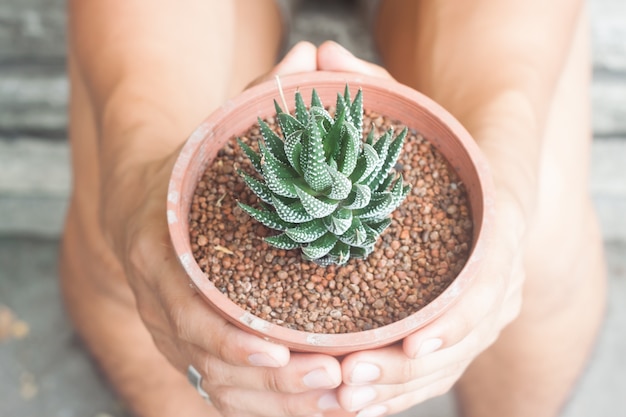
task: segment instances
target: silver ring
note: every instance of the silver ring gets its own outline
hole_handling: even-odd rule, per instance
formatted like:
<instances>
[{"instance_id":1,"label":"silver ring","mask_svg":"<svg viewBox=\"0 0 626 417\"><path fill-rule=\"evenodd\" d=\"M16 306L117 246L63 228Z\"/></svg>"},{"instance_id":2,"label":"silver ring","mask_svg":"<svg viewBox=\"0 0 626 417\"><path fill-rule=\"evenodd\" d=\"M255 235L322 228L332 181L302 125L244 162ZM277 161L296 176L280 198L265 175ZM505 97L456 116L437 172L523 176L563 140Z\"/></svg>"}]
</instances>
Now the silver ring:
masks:
<instances>
[{"instance_id":1,"label":"silver ring","mask_svg":"<svg viewBox=\"0 0 626 417\"><path fill-rule=\"evenodd\" d=\"M211 404L211 400L209 394L203 389L201 384L203 378L201 374L190 364L187 370L187 376L188 380L195 388L199 394L207 403Z\"/></svg>"}]
</instances>

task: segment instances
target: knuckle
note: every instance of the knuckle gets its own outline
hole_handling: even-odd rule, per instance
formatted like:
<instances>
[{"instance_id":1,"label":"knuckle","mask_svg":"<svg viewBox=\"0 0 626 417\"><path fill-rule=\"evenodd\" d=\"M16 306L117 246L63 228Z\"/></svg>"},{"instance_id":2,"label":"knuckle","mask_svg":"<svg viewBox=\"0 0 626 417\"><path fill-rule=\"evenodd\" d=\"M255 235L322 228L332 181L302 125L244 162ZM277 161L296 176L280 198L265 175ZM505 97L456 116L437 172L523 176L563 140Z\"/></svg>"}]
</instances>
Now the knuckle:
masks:
<instances>
[{"instance_id":1,"label":"knuckle","mask_svg":"<svg viewBox=\"0 0 626 417\"><path fill-rule=\"evenodd\" d=\"M235 406L236 402L234 396L234 390L230 388L224 387L226 388L213 388L209 394L211 399L212 405L219 410L224 417L228 417L236 415L238 410Z\"/></svg>"},{"instance_id":2,"label":"knuckle","mask_svg":"<svg viewBox=\"0 0 626 417\"><path fill-rule=\"evenodd\" d=\"M174 335L180 340L189 341L189 333L187 324L188 308L186 304L174 301L170 303L168 307L167 306L168 317L170 324L173 329Z\"/></svg>"},{"instance_id":3,"label":"knuckle","mask_svg":"<svg viewBox=\"0 0 626 417\"><path fill-rule=\"evenodd\" d=\"M193 357L194 361L199 367L201 374L205 375L204 382L212 387L218 387L235 386L236 381L232 372L228 367L224 367L224 363L216 357L206 353L201 354Z\"/></svg>"},{"instance_id":4,"label":"knuckle","mask_svg":"<svg viewBox=\"0 0 626 417\"><path fill-rule=\"evenodd\" d=\"M213 362L211 356L205 354L201 354L194 358L194 362L198 367L200 373L205 376L204 381L208 382L211 381L211 385L215 385L215 381L214 376L216 374L213 370Z\"/></svg>"},{"instance_id":5,"label":"knuckle","mask_svg":"<svg viewBox=\"0 0 626 417\"><path fill-rule=\"evenodd\" d=\"M126 246L126 259L128 264L133 270L140 271L145 269L146 265L149 265L150 254L151 252L149 248L150 244L149 240L142 238L140 234L135 232L129 232L129 236L127 236L128 242Z\"/></svg>"},{"instance_id":6,"label":"knuckle","mask_svg":"<svg viewBox=\"0 0 626 417\"><path fill-rule=\"evenodd\" d=\"M399 382L403 383L408 382L416 379L419 374L418 361L414 360L410 360L406 362L405 366L400 367L401 371L401 375L402 381Z\"/></svg>"},{"instance_id":7,"label":"knuckle","mask_svg":"<svg viewBox=\"0 0 626 417\"><path fill-rule=\"evenodd\" d=\"M218 335L222 335L221 342L217 344L215 351L215 355L220 359L225 362L230 363L234 363L233 356L240 350L237 346L233 346L232 342L234 339L234 337L228 337L230 326L226 325L221 329L214 334Z\"/></svg>"},{"instance_id":8,"label":"knuckle","mask_svg":"<svg viewBox=\"0 0 626 417\"><path fill-rule=\"evenodd\" d=\"M285 389L291 384L285 384L283 378L279 377L275 371L271 369L264 370L263 378L263 382L264 388L270 391L275 392L285 392L289 390Z\"/></svg>"},{"instance_id":9,"label":"knuckle","mask_svg":"<svg viewBox=\"0 0 626 417\"><path fill-rule=\"evenodd\" d=\"M315 410L309 410L300 397L291 395L286 397L284 401L282 401L280 406L280 410L284 416L301 416L308 415Z\"/></svg>"}]
</instances>

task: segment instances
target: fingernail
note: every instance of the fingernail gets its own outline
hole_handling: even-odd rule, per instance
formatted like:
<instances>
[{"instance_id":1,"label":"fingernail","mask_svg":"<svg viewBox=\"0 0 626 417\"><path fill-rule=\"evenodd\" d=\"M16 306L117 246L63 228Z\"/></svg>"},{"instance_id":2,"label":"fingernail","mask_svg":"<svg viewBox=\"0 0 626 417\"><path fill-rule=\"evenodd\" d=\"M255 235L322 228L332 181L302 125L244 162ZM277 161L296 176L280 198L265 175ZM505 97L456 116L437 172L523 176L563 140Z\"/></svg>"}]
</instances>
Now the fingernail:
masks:
<instances>
[{"instance_id":1,"label":"fingernail","mask_svg":"<svg viewBox=\"0 0 626 417\"><path fill-rule=\"evenodd\" d=\"M443 342L440 338L433 338L432 339L428 339L423 342L417 352L415 356L417 358L434 352L442 346Z\"/></svg>"},{"instance_id":2,"label":"fingernail","mask_svg":"<svg viewBox=\"0 0 626 417\"><path fill-rule=\"evenodd\" d=\"M351 410L354 411L360 409L375 399L377 395L376 391L372 387L366 386L354 390L351 397Z\"/></svg>"},{"instance_id":3,"label":"fingernail","mask_svg":"<svg viewBox=\"0 0 626 417\"><path fill-rule=\"evenodd\" d=\"M248 359L249 363L254 366L265 367L280 367L281 365L278 360L269 355L265 353L256 353L248 355Z\"/></svg>"},{"instance_id":4,"label":"fingernail","mask_svg":"<svg viewBox=\"0 0 626 417\"><path fill-rule=\"evenodd\" d=\"M355 367L352 372L351 377L351 382L356 383L365 383L374 381L380 377L380 368L373 364L368 363L360 362Z\"/></svg>"},{"instance_id":5,"label":"fingernail","mask_svg":"<svg viewBox=\"0 0 626 417\"><path fill-rule=\"evenodd\" d=\"M304 376L302 380L305 386L315 389L322 388L331 388L335 385L333 381L328 374L325 369L318 369L311 371Z\"/></svg>"},{"instance_id":6,"label":"fingernail","mask_svg":"<svg viewBox=\"0 0 626 417\"><path fill-rule=\"evenodd\" d=\"M325 410L336 409L340 408L338 401L334 392L329 392L320 397L317 404L319 409L325 411Z\"/></svg>"},{"instance_id":7,"label":"fingernail","mask_svg":"<svg viewBox=\"0 0 626 417\"><path fill-rule=\"evenodd\" d=\"M375 405L370 407L369 407L362 410L356 414L356 417L378 417L387 413L387 407L382 405Z\"/></svg>"}]
</instances>

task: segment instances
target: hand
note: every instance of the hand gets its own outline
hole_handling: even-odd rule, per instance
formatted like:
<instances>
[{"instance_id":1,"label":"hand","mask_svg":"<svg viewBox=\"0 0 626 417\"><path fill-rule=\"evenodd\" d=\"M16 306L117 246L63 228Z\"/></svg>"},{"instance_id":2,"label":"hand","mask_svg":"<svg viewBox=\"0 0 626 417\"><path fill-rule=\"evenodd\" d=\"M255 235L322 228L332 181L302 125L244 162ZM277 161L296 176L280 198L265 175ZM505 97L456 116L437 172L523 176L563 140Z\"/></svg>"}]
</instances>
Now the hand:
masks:
<instances>
[{"instance_id":1,"label":"hand","mask_svg":"<svg viewBox=\"0 0 626 417\"><path fill-rule=\"evenodd\" d=\"M224 320L188 285L188 280L174 253L170 243L164 206L170 174L179 150L156 160L147 160L119 170L106 180L103 193L104 229L124 269L130 286L134 293L138 311L159 350L183 375L191 364L203 375L203 387L210 395L213 404L223 415L277 416L310 415L338 407L334 389L341 383L340 364L334 357L315 354L290 354L289 349L242 331ZM276 74L316 70L316 47L304 43L296 46L274 70Z\"/></svg>"},{"instance_id":2,"label":"hand","mask_svg":"<svg viewBox=\"0 0 626 417\"><path fill-rule=\"evenodd\" d=\"M523 221L515 203L506 199L507 194L503 193L497 203L497 218L495 227L489 239L487 254L483 267L473 283L453 307L432 323L404 339L401 343L376 350L359 352L346 356L342 362L343 384L338 390L339 401L344 409L369 417L400 412L418 403L447 392L461 376L466 368L475 358L495 341L502 329L519 314L521 303L521 290L524 276L521 248ZM391 77L384 69L357 58L335 43L327 42L318 48L318 69L323 70L352 71L382 77Z\"/></svg>"}]
</instances>

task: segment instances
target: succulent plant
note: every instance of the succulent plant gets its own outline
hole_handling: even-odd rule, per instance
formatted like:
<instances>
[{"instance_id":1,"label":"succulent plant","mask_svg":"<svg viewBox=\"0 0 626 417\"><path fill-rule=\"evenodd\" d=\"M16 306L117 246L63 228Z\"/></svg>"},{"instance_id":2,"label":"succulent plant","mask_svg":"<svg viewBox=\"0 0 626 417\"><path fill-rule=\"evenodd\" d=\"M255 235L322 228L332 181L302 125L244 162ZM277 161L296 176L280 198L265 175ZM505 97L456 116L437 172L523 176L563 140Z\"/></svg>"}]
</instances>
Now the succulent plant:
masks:
<instances>
[{"instance_id":1,"label":"succulent plant","mask_svg":"<svg viewBox=\"0 0 626 417\"><path fill-rule=\"evenodd\" d=\"M324 107L315 89L308 110L299 91L295 95L295 117L286 112L275 102L276 116L282 137L271 129L266 122L258 119L261 135L258 153L239 139L239 145L250 160L259 176L252 176L240 170L239 174L250 189L264 203L261 209L239 203L240 207L252 217L264 225L282 233L264 238L270 245L287 250L301 248L303 257L321 265L344 264L351 258L365 258L371 253L378 237L391 223L390 215L404 200L410 188L393 170L402 148L407 132L406 128L394 138L392 128L376 139L374 129L363 139L363 95L361 89L352 100L347 84L343 95L338 92L334 118Z\"/></svg>"}]
</instances>

